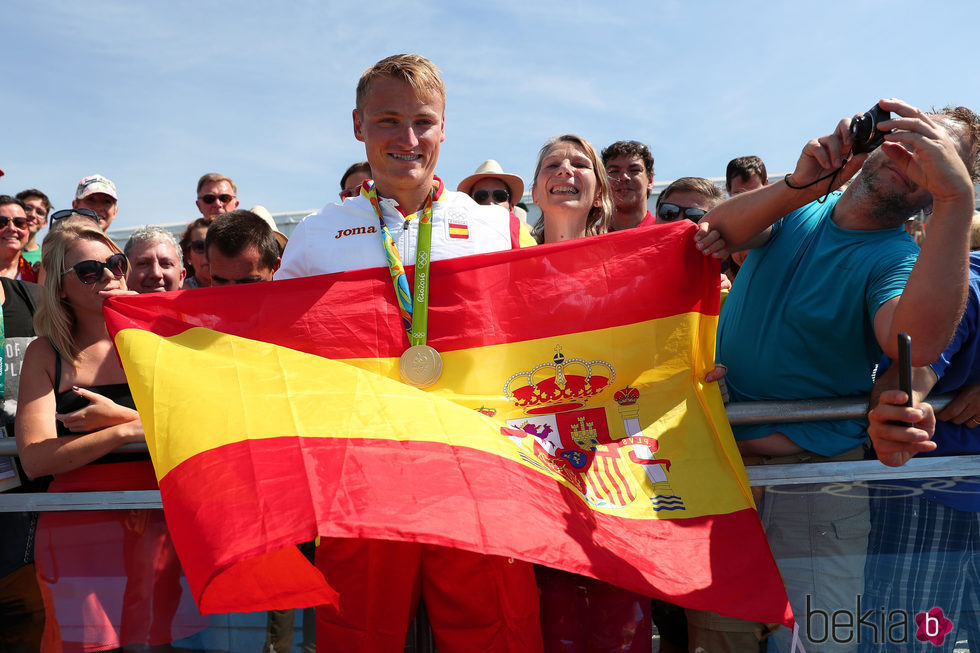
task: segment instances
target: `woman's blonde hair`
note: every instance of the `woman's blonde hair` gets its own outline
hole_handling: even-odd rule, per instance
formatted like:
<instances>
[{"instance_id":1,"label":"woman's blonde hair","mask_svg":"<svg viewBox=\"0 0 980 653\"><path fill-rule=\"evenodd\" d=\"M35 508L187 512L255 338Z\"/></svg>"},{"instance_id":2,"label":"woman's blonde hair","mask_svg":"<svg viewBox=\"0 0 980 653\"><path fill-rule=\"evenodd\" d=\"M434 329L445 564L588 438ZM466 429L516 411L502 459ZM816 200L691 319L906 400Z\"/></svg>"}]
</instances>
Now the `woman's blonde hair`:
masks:
<instances>
[{"instance_id":1,"label":"woman's blonde hair","mask_svg":"<svg viewBox=\"0 0 980 653\"><path fill-rule=\"evenodd\" d=\"M536 186L538 177L544 159L552 148L561 143L570 143L577 147L591 162L596 176L599 198L599 204L591 209L586 219L586 235L596 235L608 232L609 218L612 211L611 188L605 169L597 152L590 142L581 137L571 134L565 134L549 139L539 151L536 167L533 176L532 189ZM539 243L544 243L544 212L532 229L532 234Z\"/></svg>"},{"instance_id":2,"label":"woman's blonde hair","mask_svg":"<svg viewBox=\"0 0 980 653\"><path fill-rule=\"evenodd\" d=\"M77 242L88 240L103 243L115 253L121 253L120 248L87 218L73 217L59 223L44 239L41 264L45 275L40 304L34 318L35 333L39 336L47 336L60 355L77 364L78 349L74 341L74 328L76 324L76 317L69 303L61 297L66 254Z\"/></svg>"}]
</instances>

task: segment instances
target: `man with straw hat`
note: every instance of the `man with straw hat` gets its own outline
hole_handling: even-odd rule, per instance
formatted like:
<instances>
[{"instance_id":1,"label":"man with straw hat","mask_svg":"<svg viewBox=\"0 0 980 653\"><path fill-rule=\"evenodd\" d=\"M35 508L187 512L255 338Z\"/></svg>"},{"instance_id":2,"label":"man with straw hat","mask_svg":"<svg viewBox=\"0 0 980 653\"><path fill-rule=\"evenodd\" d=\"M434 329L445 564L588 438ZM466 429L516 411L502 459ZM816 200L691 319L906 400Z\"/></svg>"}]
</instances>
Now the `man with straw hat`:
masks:
<instances>
[{"instance_id":1,"label":"man with straw hat","mask_svg":"<svg viewBox=\"0 0 980 653\"><path fill-rule=\"evenodd\" d=\"M502 206L510 211L514 211L515 205L523 197L524 183L519 176L504 172L501 166L496 160L488 159L477 168L474 174L462 180L456 189L471 196L479 205L497 205Z\"/></svg>"}]
</instances>

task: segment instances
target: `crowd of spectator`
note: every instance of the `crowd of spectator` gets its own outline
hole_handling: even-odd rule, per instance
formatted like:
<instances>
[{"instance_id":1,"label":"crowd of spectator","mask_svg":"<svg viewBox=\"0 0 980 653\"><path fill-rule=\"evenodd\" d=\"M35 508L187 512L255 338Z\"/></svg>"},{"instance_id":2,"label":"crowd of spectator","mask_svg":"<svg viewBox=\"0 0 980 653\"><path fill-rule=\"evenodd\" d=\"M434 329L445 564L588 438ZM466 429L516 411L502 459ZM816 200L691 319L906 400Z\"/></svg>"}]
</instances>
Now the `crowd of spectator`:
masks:
<instances>
[{"instance_id":1,"label":"crowd of spectator","mask_svg":"<svg viewBox=\"0 0 980 653\"><path fill-rule=\"evenodd\" d=\"M735 157L727 167L725 191L705 177L681 177L664 188L650 212L655 160L647 144L623 140L598 150L583 137L567 133L546 141L539 153L529 191L542 215L532 227L521 204L525 181L489 158L451 192L434 173L444 132L445 87L436 66L418 55L397 55L378 62L359 80L353 117L354 137L364 143L368 160L352 164L340 178L339 200L306 217L287 241L264 206L239 209L237 185L223 174L203 174L196 187L199 213L179 237L158 226L140 226L121 249L104 234L119 212L116 184L98 173L80 179L71 208L53 212L48 196L35 188L0 197L0 298L6 343L22 340L27 351L5 383L6 432L18 439L20 491L94 489L146 489L156 486L146 456L113 452L120 444L143 440L143 429L100 311L105 297L273 281L379 265L396 273L402 262L463 256L690 220L699 250L723 261L720 287L728 292L719 322L717 379L727 368L726 389L738 401L848 396L871 392L876 368L888 369L898 331L912 334L918 378L914 407L906 408L891 373L879 374L871 407L871 450L867 420L735 428L735 437L746 464L856 460L876 453L886 464L900 465L916 454L980 453L976 304L980 223L974 215L973 183L977 179L980 119L962 106L928 113L895 99L878 103L896 116L881 125L885 143L871 152L856 153L849 119L807 144L793 173L773 182L759 156ZM401 650L421 592L440 651L634 651L650 641L651 601L622 589L517 561L436 546L351 539L322 541L316 564L346 601L338 611L317 611L317 637L321 650ZM31 648L45 642L168 645L178 631L198 626L180 600L179 573L164 523L150 515L128 516L118 564L128 597L119 624L109 618L84 632L58 628L59 617L77 610L77 588L36 580L58 575L44 564L71 565L90 542L58 542L58 514L0 513L0 643ZM866 493L833 498L817 491L760 497L762 516L798 618L815 606L830 610L864 591L868 537L886 549L899 531L931 532L937 525L973 519L980 506L944 503L942 516L914 522L885 513ZM748 651L793 649L792 632L654 601L651 617L661 635L661 650ZM898 584L910 602L928 591L898 583L898 569L867 563L876 594L885 596ZM291 651L293 612L269 613L267 650ZM923 398L934 385L960 394L959 403L936 417ZM849 650L800 626L806 650ZM905 231L910 218L928 215L927 237L914 239ZM976 606L963 604L956 613L970 634ZM589 609L606 615L605 622L582 622ZM431 223L429 252L417 235ZM152 614L135 595L153 596ZM447 222L451 213L466 231Z\"/></svg>"}]
</instances>

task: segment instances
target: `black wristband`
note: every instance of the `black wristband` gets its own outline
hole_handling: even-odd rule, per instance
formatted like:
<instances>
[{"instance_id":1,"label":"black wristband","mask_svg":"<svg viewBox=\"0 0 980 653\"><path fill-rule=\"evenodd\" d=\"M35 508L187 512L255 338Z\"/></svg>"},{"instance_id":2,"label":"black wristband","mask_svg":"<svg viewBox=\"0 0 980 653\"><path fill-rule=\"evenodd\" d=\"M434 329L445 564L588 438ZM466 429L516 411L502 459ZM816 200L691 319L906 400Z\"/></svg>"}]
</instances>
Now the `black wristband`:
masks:
<instances>
[{"instance_id":1,"label":"black wristband","mask_svg":"<svg viewBox=\"0 0 980 653\"><path fill-rule=\"evenodd\" d=\"M831 177L835 177L843 169L843 165L841 167L831 172L826 175L801 186L792 185L789 181L792 173L785 174L784 181L785 185L791 189L798 190L805 189Z\"/></svg>"}]
</instances>

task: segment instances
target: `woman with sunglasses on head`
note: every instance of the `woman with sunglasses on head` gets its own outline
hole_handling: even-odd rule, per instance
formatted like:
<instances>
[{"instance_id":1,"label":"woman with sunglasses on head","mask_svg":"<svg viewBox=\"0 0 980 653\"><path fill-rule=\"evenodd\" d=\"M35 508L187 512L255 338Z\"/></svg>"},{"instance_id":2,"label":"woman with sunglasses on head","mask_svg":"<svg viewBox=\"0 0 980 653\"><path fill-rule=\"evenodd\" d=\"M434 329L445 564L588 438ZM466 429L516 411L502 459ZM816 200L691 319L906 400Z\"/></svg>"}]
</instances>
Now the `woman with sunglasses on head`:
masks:
<instances>
[{"instance_id":1,"label":"woman with sunglasses on head","mask_svg":"<svg viewBox=\"0 0 980 653\"><path fill-rule=\"evenodd\" d=\"M142 426L132 404L125 377L107 330L102 313L102 304L106 297L129 292L126 286L127 260L115 244L98 229L82 220L72 219L50 233L45 240L42 262L45 273L42 302L35 319L35 328L39 338L28 348L23 366L17 420L18 441L22 463L29 476L36 477L66 472L98 459L123 443L143 441ZM112 399L83 390L86 386L93 386L112 395ZM89 403L95 401L94 408L76 414L71 412ZM93 431L87 435L68 437L70 432ZM56 433L56 414L61 422Z\"/></svg>"},{"instance_id":2,"label":"woman with sunglasses on head","mask_svg":"<svg viewBox=\"0 0 980 653\"><path fill-rule=\"evenodd\" d=\"M211 286L210 268L205 249L205 240L209 225L213 222L215 216L208 216L197 219L189 224L180 240L181 247L187 272L182 288L202 288Z\"/></svg>"},{"instance_id":3,"label":"woman with sunglasses on head","mask_svg":"<svg viewBox=\"0 0 980 653\"><path fill-rule=\"evenodd\" d=\"M532 187L532 198L543 213L532 232L538 243L549 243L607 232L612 203L608 178L594 147L586 140L576 135L566 134L551 139L540 149Z\"/></svg>"},{"instance_id":4,"label":"woman with sunglasses on head","mask_svg":"<svg viewBox=\"0 0 980 653\"><path fill-rule=\"evenodd\" d=\"M151 490L158 486L146 453L115 453L119 445L144 441L144 433L124 373L105 324L101 306L107 297L127 294L128 261L116 245L89 221L75 218L65 220L45 238L41 262L45 275L41 305L34 319L38 337L27 349L21 374L15 436L23 469L32 478L54 475L48 492L82 491ZM171 642L171 625L181 597L179 567L160 511L136 510L128 511L44 513L39 517L36 555L39 577L52 596L45 632L58 639L64 636L66 648L96 650L132 644L163 644Z\"/></svg>"}]
</instances>

